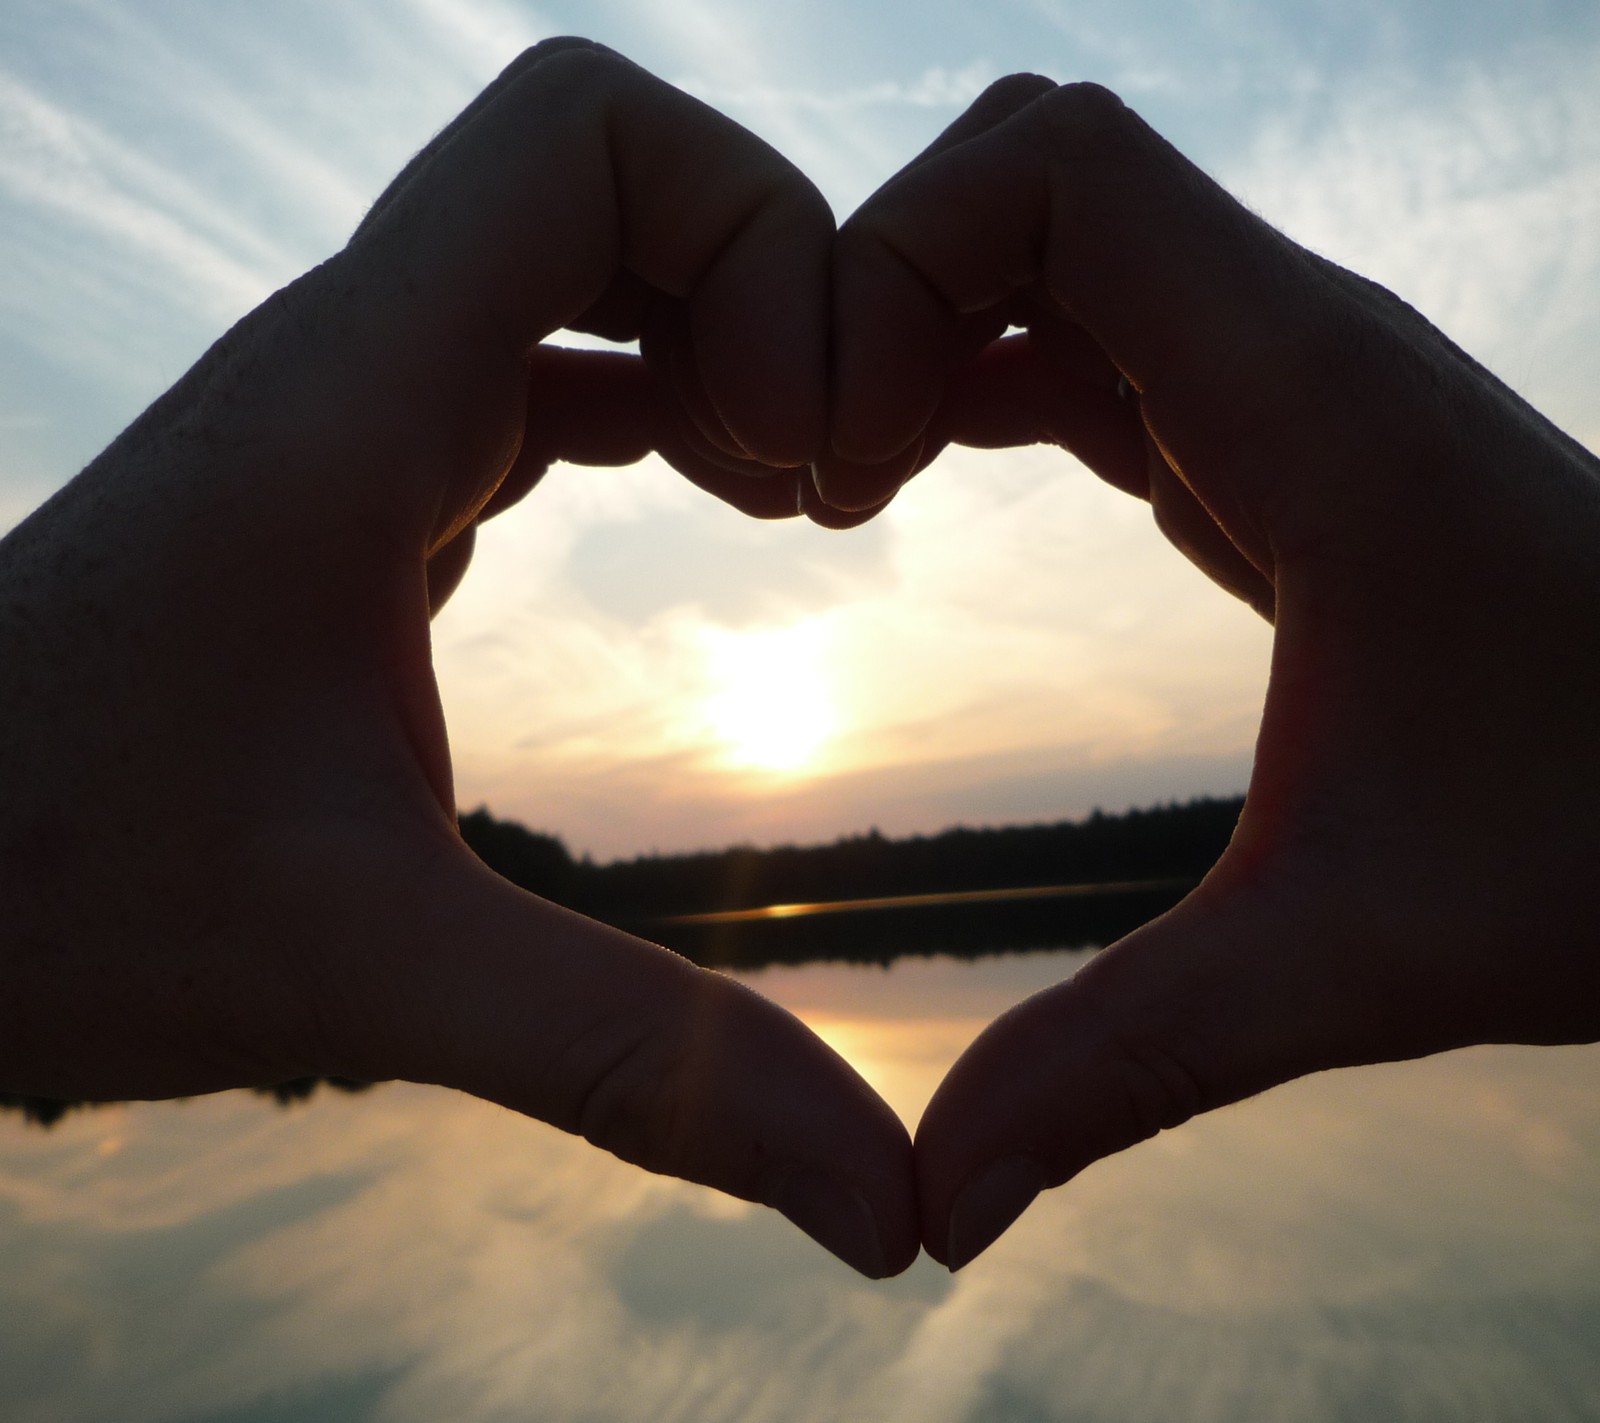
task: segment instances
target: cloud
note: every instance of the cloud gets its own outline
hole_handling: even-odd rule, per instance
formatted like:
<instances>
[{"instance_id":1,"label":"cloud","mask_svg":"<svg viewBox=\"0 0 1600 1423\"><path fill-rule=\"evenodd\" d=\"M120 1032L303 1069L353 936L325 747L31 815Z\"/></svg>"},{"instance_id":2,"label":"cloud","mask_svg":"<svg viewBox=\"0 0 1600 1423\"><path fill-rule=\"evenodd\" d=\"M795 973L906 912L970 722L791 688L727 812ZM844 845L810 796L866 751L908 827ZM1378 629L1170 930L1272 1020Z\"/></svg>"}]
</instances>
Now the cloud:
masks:
<instances>
[{"instance_id":1,"label":"cloud","mask_svg":"<svg viewBox=\"0 0 1600 1423\"><path fill-rule=\"evenodd\" d=\"M1521 63L1502 67L1463 63L1433 83L1402 72L1372 73L1334 93L1318 92L1263 124L1249 148L1221 172L1228 184L1296 239L1396 290L1525 395L1593 446L1600 445L1600 423L1593 396L1600 331L1600 101L1592 78L1600 67L1600 46L1589 43L1564 54L1545 47Z\"/></svg>"},{"instance_id":2,"label":"cloud","mask_svg":"<svg viewBox=\"0 0 1600 1423\"><path fill-rule=\"evenodd\" d=\"M914 49L883 50L884 15L817 16L710 0L620 0L598 12L555 0L535 10L496 1L407 0L405 8L278 6L227 19L116 5L75 7L49 36L54 70L18 49L0 74L0 313L14 370L70 371L79 382L11 379L49 418L0 428L8 484L0 524L19 506L18 470L70 469L67 431L114 430L245 307L335 245L392 171L519 49L574 18L765 134L843 206L878 183L995 71L1066 50L1145 78L1238 191L1302 239L1396 287L1578 434L1600 445L1600 111L1590 78L1600 63L1594 44L1532 46L1507 63L1315 74L1293 57L1282 25L1269 24L1231 61L1204 35L1245 33L1260 7L1217 2L1179 24L1178 9L1045 5L1060 28L923 26ZM866 825L934 829L955 818L1049 817L1171 793L1237 789L1265 679L1267 632L1160 543L1142 506L1096 487L1070 460L1035 453L945 457L866 532L837 539L788 525L744 533L662 469L561 473L486 537L476 568L435 632L464 794L606 851L840 832ZM705 633L822 619L855 729L822 780L732 783L717 767L703 724Z\"/></svg>"},{"instance_id":3,"label":"cloud","mask_svg":"<svg viewBox=\"0 0 1600 1423\"><path fill-rule=\"evenodd\" d=\"M550 29L535 14L487 0L452 6L413 0L408 8L275 5L237 14L83 3L23 26L0 71L0 264L9 275L0 289L0 372L17 408L48 412L37 429L0 429L0 459L9 488L0 499L1 524L74 471L247 309L337 248L390 177L515 52Z\"/></svg>"},{"instance_id":4,"label":"cloud","mask_svg":"<svg viewBox=\"0 0 1600 1423\"><path fill-rule=\"evenodd\" d=\"M126 1423L223 1416L370 1416L390 1423L662 1417L717 1423L825 1423L854 1418L954 1423L1001 1417L1174 1418L1230 1423L1242 1416L1357 1417L1379 1396L1393 1417L1519 1416L1555 1417L1597 1387L1593 1049L1497 1048L1308 1078L1191 1122L1104 1162L1037 1202L989 1253L953 1280L924 1260L896 1281L863 1282L770 1212L639 1171L511 1112L440 1089L391 1084L354 1098L328 1092L289 1112L237 1094L76 1114L48 1133L0 1120L0 1403L18 1423L87 1423L112 1415ZM1042 955L969 964L905 961L891 969L776 970L753 979L802 1011L854 1025L885 1071L923 1101L981 1017L1071 969L1075 958ZM1548 1142L1577 1143L1573 1169L1547 1173Z\"/></svg>"},{"instance_id":5,"label":"cloud","mask_svg":"<svg viewBox=\"0 0 1600 1423\"><path fill-rule=\"evenodd\" d=\"M432 32L430 37L449 45L466 67L482 76L484 82L502 69L524 49L564 31L538 11L496 0L405 0L415 22Z\"/></svg>"},{"instance_id":6,"label":"cloud","mask_svg":"<svg viewBox=\"0 0 1600 1423\"><path fill-rule=\"evenodd\" d=\"M102 127L44 98L14 76L0 71L0 191L19 209L49 216L114 247L120 255L136 254L151 270L151 281L172 294L179 294L213 319L230 317L258 301L296 267L280 246L221 209L189 180L114 137Z\"/></svg>"},{"instance_id":7,"label":"cloud","mask_svg":"<svg viewBox=\"0 0 1600 1423\"><path fill-rule=\"evenodd\" d=\"M1265 684L1270 631L1251 613L1211 587L1157 536L1145 506L1105 487L1053 450L997 455L954 453L923 475L868 534L880 546L865 565L851 563L850 539L790 523L759 527L749 537L766 563L752 604L741 524L657 465L622 472L558 471L530 504L486 531L474 570L436 627L435 646L463 805L485 802L602 856L753 840L825 839L874 824L898 834L956 823L1059 819L1092 809L1243 789ZM816 636L842 729L821 751L818 775L759 776L728 770L706 708L718 685L707 652L723 629L788 628L801 618ZM625 530L629 560L605 565L619 588L588 598L593 571L568 561ZM807 572L798 588L782 566L824 564L833 545L842 550L834 579ZM676 557L693 559L692 577L672 573ZM648 551L650 529L677 543Z\"/></svg>"},{"instance_id":8,"label":"cloud","mask_svg":"<svg viewBox=\"0 0 1600 1423\"><path fill-rule=\"evenodd\" d=\"M759 20L749 7L718 0L684 0L667 7L650 0L621 0L614 25L599 36L650 64L662 77L724 111L774 145L812 179L842 214L852 209L922 147L943 124L928 119L942 109L952 119L997 72L987 61L963 56L953 63L940 56L906 77L839 81L838 46L843 42L862 55L871 54L889 38L878 29L885 17L872 13L816 13L800 9L764 8Z\"/></svg>"},{"instance_id":9,"label":"cloud","mask_svg":"<svg viewBox=\"0 0 1600 1423\"><path fill-rule=\"evenodd\" d=\"M909 82L890 80L836 90L798 88L767 84L743 85L718 84L690 78L683 81L686 89L715 106L835 114L881 107L939 108L965 108L999 75L994 65L980 59L957 70L934 65Z\"/></svg>"}]
</instances>

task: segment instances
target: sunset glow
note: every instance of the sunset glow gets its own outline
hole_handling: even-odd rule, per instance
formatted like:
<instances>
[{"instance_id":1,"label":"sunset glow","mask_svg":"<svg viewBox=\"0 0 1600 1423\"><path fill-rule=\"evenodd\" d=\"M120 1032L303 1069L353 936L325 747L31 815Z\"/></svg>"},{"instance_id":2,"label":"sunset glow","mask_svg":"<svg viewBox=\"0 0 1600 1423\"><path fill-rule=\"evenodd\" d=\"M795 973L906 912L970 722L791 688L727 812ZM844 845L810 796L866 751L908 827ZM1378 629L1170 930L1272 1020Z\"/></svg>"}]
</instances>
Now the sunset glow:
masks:
<instances>
[{"instance_id":1,"label":"sunset glow","mask_svg":"<svg viewBox=\"0 0 1600 1423\"><path fill-rule=\"evenodd\" d=\"M706 717L729 766L795 774L809 768L837 728L837 718L826 666L824 628L813 621L784 628L745 633L707 632L707 648L713 691L705 706Z\"/></svg>"}]
</instances>

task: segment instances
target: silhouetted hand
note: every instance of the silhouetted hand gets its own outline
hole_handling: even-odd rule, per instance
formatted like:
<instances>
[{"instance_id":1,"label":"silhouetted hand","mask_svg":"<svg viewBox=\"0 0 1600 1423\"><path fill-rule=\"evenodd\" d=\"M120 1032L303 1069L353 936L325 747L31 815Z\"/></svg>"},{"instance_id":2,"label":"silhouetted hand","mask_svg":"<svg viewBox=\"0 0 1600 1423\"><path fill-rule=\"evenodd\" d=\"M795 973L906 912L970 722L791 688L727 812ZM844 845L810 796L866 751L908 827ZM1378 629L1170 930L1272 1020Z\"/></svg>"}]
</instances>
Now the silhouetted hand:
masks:
<instances>
[{"instance_id":1,"label":"silhouetted hand","mask_svg":"<svg viewBox=\"0 0 1600 1423\"><path fill-rule=\"evenodd\" d=\"M873 507L948 440L993 447L1046 441L1073 451L1107 481L1151 501L1160 530L1201 569L1275 624L1271 679L1246 807L1234 841L1208 879L1173 911L1100 955L1076 977L1008 1011L957 1062L930 1105L916 1136L924 1244L954 1268L984 1250L1042 1188L1062 1183L1091 1162L1209 1109L1320 1068L1411 1057L1479 1041L1572 1042L1600 1037L1600 474L1589 456L1388 292L1298 247L1245 210L1104 91L1020 77L999 83L929 153L881 190L842 229L837 243L835 451L816 479L840 508ZM1029 334L989 346L1011 322Z\"/></svg>"},{"instance_id":2,"label":"silhouetted hand","mask_svg":"<svg viewBox=\"0 0 1600 1423\"><path fill-rule=\"evenodd\" d=\"M428 610L461 576L474 520L524 494L554 457L620 463L658 445L691 474L759 513L791 512L824 434L827 277L833 222L825 202L791 166L734 124L595 45L557 40L525 54L400 176L346 249L247 316L93 465L0 544L0 974L0 1083L12 1090L72 1098L161 1097L318 1074L444 1082L580 1133L628 1160L776 1206L855 1267L875 1276L903 1269L917 1253L909 1139L898 1120L849 1067L791 1016L731 981L512 888L474 859L455 832L449 757L430 660ZM536 343L562 326L642 338L650 360L546 351Z\"/></svg>"}]
</instances>

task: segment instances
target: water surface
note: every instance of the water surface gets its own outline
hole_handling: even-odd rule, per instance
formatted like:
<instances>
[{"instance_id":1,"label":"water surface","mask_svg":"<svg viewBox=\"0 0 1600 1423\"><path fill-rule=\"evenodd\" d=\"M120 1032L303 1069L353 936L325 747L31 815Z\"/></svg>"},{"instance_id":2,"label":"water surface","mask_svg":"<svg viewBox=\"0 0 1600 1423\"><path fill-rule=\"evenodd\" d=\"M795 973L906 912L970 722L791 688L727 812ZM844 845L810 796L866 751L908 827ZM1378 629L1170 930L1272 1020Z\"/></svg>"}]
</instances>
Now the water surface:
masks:
<instances>
[{"instance_id":1,"label":"water surface","mask_svg":"<svg viewBox=\"0 0 1600 1423\"><path fill-rule=\"evenodd\" d=\"M393 1084L353 1097L328 1092L286 1111L244 1094L76 1113L48 1132L0 1116L0 1417L11 1423L481 1423L528 1419L938 1423L1150 1423L1154 1420L1600 1420L1600 1049L1498 1049L1309 1079L1207 1117L1098 1166L1037 1204L999 1245L954 1280L925 1259L896 1282L861 1281L772 1214L636 1171L550 1129L448 1091ZM1045 954L975 961L901 960L890 969L820 966L768 970L751 978L834 1040L911 1121L958 1050L1001 1006L1071 970L1079 955Z\"/></svg>"}]
</instances>

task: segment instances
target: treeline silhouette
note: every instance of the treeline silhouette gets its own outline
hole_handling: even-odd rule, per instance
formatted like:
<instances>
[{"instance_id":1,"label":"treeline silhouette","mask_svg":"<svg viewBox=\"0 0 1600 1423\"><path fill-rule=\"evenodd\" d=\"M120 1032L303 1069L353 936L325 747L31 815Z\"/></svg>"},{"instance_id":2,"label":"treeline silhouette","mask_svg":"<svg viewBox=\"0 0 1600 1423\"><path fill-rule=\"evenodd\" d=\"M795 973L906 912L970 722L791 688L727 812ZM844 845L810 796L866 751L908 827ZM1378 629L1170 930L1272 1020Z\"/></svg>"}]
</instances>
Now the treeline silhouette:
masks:
<instances>
[{"instance_id":1,"label":"treeline silhouette","mask_svg":"<svg viewBox=\"0 0 1600 1423\"><path fill-rule=\"evenodd\" d=\"M112 1103L74 1101L0 1092L0 1109L20 1110L25 1120L49 1127L71 1111L86 1107L116 1105ZM367 1090L374 1084L336 1076L307 1076L272 1085L251 1089L259 1095L272 1097L281 1107L308 1098L319 1088L324 1086L351 1093Z\"/></svg>"},{"instance_id":2,"label":"treeline silhouette","mask_svg":"<svg viewBox=\"0 0 1600 1423\"><path fill-rule=\"evenodd\" d=\"M687 854L651 855L601 864L573 856L560 838L496 817L484 807L459 818L464 839L486 864L512 882L555 902L662 943L709 967L741 968L824 959L885 963L904 954L951 954L968 957L1008 950L1105 944L1165 910L1205 874L1228 843L1243 804L1242 798L1205 798L1111 815L1098 810L1084 820L997 828L956 827L934 835L892 839L876 831L815 846L739 847ZM729 923L682 923L679 919L769 906L1012 890L1061 885L1106 886L1101 892L1045 898L870 909Z\"/></svg>"},{"instance_id":3,"label":"treeline silhouette","mask_svg":"<svg viewBox=\"0 0 1600 1423\"><path fill-rule=\"evenodd\" d=\"M998 828L954 828L935 835L891 839L875 831L822 845L732 848L687 854L641 856L604 864L573 856L561 839L479 809L459 817L463 839L490 868L532 893L662 944L707 967L742 969L825 960L885 964L902 955L945 955L973 958L993 953L1105 945L1168 909L1212 866L1228 843L1244 801L1207 798L1110 815L1097 810L1085 820ZM733 921L683 922L681 918L776 906L1038 889L1077 885L1073 893L902 905L861 905L821 913ZM47 1126L81 1104L0 1092L0 1108L20 1109L28 1120ZM353 1092L366 1085L345 1079L308 1077L257 1090L285 1104L307 1097L322 1084Z\"/></svg>"}]
</instances>

